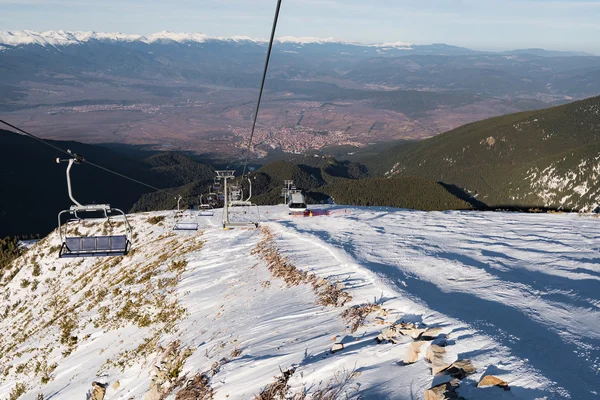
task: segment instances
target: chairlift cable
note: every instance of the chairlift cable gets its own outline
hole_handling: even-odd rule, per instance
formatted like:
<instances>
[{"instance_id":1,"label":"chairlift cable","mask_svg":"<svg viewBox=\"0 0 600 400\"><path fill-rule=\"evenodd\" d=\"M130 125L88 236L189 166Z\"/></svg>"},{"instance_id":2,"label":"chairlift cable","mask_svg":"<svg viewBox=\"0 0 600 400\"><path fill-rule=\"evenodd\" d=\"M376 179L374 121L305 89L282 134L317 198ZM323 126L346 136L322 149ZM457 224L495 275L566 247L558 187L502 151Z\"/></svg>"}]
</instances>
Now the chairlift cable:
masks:
<instances>
[{"instance_id":1,"label":"chairlift cable","mask_svg":"<svg viewBox=\"0 0 600 400\"><path fill-rule=\"evenodd\" d=\"M147 187L157 191L166 193L171 194L171 193L166 190L155 187L133 178L129 177L125 175L101 166L97 164L91 162L87 160L84 161L84 162L99 169L100 169L133 182Z\"/></svg>"},{"instance_id":2,"label":"chairlift cable","mask_svg":"<svg viewBox=\"0 0 600 400\"><path fill-rule=\"evenodd\" d=\"M150 188L159 192L171 193L167 191L145 183L136 179L130 177L94 163L78 155L73 154L42 139L24 130L5 121L0 118L0 123L4 124L17 131L52 148L57 151L61 152L69 156L70 158L75 157L77 158L79 162L83 162L97 168L118 176L136 183Z\"/></svg>"},{"instance_id":3,"label":"chairlift cable","mask_svg":"<svg viewBox=\"0 0 600 400\"><path fill-rule=\"evenodd\" d=\"M58 151L68 155L70 158L73 155L69 153L65 150L49 143L46 141L24 130L5 121L0 119L0 123L1 123L19 132L50 147Z\"/></svg>"},{"instance_id":4,"label":"chairlift cable","mask_svg":"<svg viewBox=\"0 0 600 400\"><path fill-rule=\"evenodd\" d=\"M246 172L247 164L254 133L258 115L260 105L264 87L271 53L280 9L282 0L278 0L275 13L269 44L267 52L265 64L258 99L256 109L254 116L252 128L251 133L246 151L243 172L242 176L244 176Z\"/></svg>"}]
</instances>

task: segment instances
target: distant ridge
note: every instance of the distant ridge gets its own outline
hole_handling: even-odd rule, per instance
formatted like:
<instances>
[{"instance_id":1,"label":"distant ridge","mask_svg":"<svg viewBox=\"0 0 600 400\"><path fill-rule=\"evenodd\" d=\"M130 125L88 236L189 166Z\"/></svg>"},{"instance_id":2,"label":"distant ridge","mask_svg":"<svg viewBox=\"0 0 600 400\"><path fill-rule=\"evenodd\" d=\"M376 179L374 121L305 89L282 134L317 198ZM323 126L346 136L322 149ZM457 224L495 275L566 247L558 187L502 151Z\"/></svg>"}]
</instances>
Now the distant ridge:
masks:
<instances>
[{"instance_id":1,"label":"distant ridge","mask_svg":"<svg viewBox=\"0 0 600 400\"><path fill-rule=\"evenodd\" d=\"M12 46L17 46L35 44L43 46L64 46L80 44L95 40L100 41L112 41L154 43L164 41L183 43L201 43L213 41L253 42L263 44L268 42L263 38L254 38L246 36L235 36L227 37L211 36L201 33L179 33L167 31L163 31L148 35L98 32L90 31L74 31L54 30L43 32L38 32L27 30L17 30L13 31L0 31L0 44ZM331 38L282 36L276 39L281 43L306 44L316 44L335 43L369 47L413 48L411 44L400 42L373 44L365 44L340 40Z\"/></svg>"},{"instance_id":2,"label":"distant ridge","mask_svg":"<svg viewBox=\"0 0 600 400\"><path fill-rule=\"evenodd\" d=\"M8 48L32 45L59 47L63 46L80 45L92 41L109 42L138 43L150 44L176 42L174 43L196 43L221 42L266 44L267 40L263 38L254 38L246 36L232 36L228 37L212 36L201 33L183 33L163 31L148 35L87 31L75 31L53 30L42 32L27 30L0 31L0 51ZM282 36L276 39L279 44L300 45L323 45L327 44L371 48L381 50L393 50L418 51L427 53L470 54L482 54L494 52L477 51L466 48L440 43L436 43L428 45L417 45L401 41L392 41L366 44L358 42L341 40L332 37L326 38L308 37ZM528 54L545 57L586 56L592 56L592 54L580 52L546 50L541 49L519 49L509 51L499 52L493 54L512 55Z\"/></svg>"}]
</instances>

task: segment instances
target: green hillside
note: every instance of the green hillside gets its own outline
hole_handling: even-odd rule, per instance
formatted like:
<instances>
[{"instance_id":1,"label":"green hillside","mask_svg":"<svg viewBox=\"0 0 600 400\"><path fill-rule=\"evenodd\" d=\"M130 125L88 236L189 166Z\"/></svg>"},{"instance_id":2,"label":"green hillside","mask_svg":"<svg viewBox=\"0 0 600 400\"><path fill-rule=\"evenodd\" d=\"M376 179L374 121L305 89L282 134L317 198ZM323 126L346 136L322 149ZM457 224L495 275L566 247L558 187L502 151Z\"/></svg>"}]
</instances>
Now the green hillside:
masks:
<instances>
[{"instance_id":1,"label":"green hillside","mask_svg":"<svg viewBox=\"0 0 600 400\"><path fill-rule=\"evenodd\" d=\"M458 209L464 210L471 209L470 205L453 195L441 185L434 181L421 178L395 178L390 179L380 178L370 178L355 180L341 179L323 188L323 192L328 195L338 204L365 206L386 206L431 211L439 210Z\"/></svg>"},{"instance_id":2,"label":"green hillside","mask_svg":"<svg viewBox=\"0 0 600 400\"><path fill-rule=\"evenodd\" d=\"M274 162L258 170L253 180L256 194L252 199L259 204L276 204L282 201L280 196L284 180L293 178L296 188L302 189L308 203L314 203L334 201L338 204L366 206L386 206L424 210L471 209L470 205L433 180L420 178L400 178L388 179L365 178L366 168L358 163L350 162L339 162L332 158L324 158L317 162L313 161L311 166L303 164L295 164L285 161Z\"/></svg>"},{"instance_id":3,"label":"green hillside","mask_svg":"<svg viewBox=\"0 0 600 400\"><path fill-rule=\"evenodd\" d=\"M403 177L418 176L460 186L490 206L512 205L526 207L549 207L571 209L594 209L597 205L596 197L600 192L600 187L597 183L600 167L598 156L600 148L600 96L557 107L498 117L466 125L433 138L413 143L400 145L366 161L373 174L388 177L392 176Z\"/></svg>"}]
</instances>

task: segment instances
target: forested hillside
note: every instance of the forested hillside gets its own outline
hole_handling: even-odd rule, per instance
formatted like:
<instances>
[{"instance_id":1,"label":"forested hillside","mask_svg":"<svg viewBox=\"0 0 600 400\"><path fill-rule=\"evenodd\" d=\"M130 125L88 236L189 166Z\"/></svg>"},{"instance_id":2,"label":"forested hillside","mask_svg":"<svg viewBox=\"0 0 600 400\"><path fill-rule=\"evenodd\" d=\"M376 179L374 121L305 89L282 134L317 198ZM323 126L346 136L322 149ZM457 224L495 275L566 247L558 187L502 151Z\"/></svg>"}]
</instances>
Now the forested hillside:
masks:
<instances>
[{"instance_id":1,"label":"forested hillside","mask_svg":"<svg viewBox=\"0 0 600 400\"><path fill-rule=\"evenodd\" d=\"M66 155L27 137L0 129L0 148L3 154L0 158L0 185L1 189L0 204L0 237L7 236L39 234L44 235L56 227L58 212L69 208L72 203L68 197L66 179L66 163L56 164L56 158L66 158ZM100 146L89 145L76 142L48 141L61 149L70 149L93 162L120 173L160 188L167 188L197 181L212 180L212 168L199 163L182 154L159 154L144 160L130 158ZM103 203L129 211L142 195L153 190L146 187L83 163L73 167L72 172L73 194L78 201L85 204ZM170 199L165 205L174 208L174 196L164 195Z\"/></svg>"},{"instance_id":2,"label":"forested hillside","mask_svg":"<svg viewBox=\"0 0 600 400\"><path fill-rule=\"evenodd\" d=\"M396 147L366 161L375 175L389 177L403 177L418 176L456 185L467 190L489 206L512 205L526 207L544 207L579 210L594 210L598 205L600 166L600 96L558 107L504 116L469 124L433 138Z\"/></svg>"}]
</instances>

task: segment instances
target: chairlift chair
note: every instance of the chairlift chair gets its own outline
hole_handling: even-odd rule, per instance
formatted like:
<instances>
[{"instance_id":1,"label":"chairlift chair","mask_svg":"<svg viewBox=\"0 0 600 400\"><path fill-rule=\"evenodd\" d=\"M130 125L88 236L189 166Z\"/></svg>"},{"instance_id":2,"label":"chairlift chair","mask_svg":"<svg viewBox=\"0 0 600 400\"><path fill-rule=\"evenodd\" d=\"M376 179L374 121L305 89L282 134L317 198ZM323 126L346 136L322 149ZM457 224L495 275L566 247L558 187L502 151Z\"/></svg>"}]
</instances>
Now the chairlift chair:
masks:
<instances>
[{"instance_id":1,"label":"chairlift chair","mask_svg":"<svg viewBox=\"0 0 600 400\"><path fill-rule=\"evenodd\" d=\"M196 231L200 228L198 222L189 220L185 221L177 220L183 216L183 212L180 209L180 203L182 199L182 196L177 196L177 209L176 220L174 225L173 230L178 231Z\"/></svg>"},{"instance_id":2,"label":"chairlift chair","mask_svg":"<svg viewBox=\"0 0 600 400\"><path fill-rule=\"evenodd\" d=\"M209 203L204 203L203 201L203 197L201 194L199 197L199 210L200 208L199 215L202 216L213 216L214 214L213 207L210 203L210 195L209 198Z\"/></svg>"},{"instance_id":3,"label":"chairlift chair","mask_svg":"<svg viewBox=\"0 0 600 400\"><path fill-rule=\"evenodd\" d=\"M68 193L71 200L74 204L68 209L58 213L58 228L61 245L59 253L59 258L115 256L123 256L128 254L132 241L132 229L124 212L107 204L82 205L73 198L70 174L73 164L78 164L86 160L82 157L68 150L69 154L72 154L73 158L62 160L57 158L56 163L68 162L66 173ZM98 213L112 226L111 219L118 218L124 222L125 228L125 234L121 235L84 236L80 234L69 236L69 227L84 220L98 220ZM74 216L66 220L62 217L66 215Z\"/></svg>"},{"instance_id":4,"label":"chairlift chair","mask_svg":"<svg viewBox=\"0 0 600 400\"><path fill-rule=\"evenodd\" d=\"M234 170L227 170L225 171L217 171L217 177L224 180L224 197L223 220L223 227L227 229L232 228L250 228L254 229L258 227L260 216L259 210L257 205L250 202L250 199L252 195L251 180L248 178L250 186L249 192L249 196L246 200L242 200L243 196L243 192L241 186L235 185L232 186L232 190L228 189L227 181L234 178ZM230 211L235 209L242 210L246 216L252 216L253 213L247 212L252 208L256 208L256 217L253 217L248 220L239 219L241 215ZM235 220L231 220L230 216L236 215ZM228 198L231 193L235 197L232 199Z\"/></svg>"}]
</instances>

